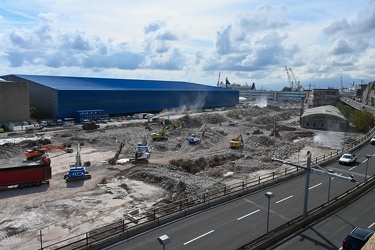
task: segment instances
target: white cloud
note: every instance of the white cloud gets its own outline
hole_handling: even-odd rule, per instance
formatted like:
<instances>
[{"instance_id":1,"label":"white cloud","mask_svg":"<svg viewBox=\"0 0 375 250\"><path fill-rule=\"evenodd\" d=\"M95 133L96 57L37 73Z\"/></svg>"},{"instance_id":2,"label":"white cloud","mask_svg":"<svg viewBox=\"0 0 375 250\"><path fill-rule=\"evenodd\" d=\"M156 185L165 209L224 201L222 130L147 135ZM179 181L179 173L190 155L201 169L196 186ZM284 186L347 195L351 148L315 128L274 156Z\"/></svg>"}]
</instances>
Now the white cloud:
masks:
<instances>
[{"instance_id":1,"label":"white cloud","mask_svg":"<svg viewBox=\"0 0 375 250\"><path fill-rule=\"evenodd\" d=\"M286 0L281 4L275 0L265 1L227 0L210 1L194 0L176 3L170 0L151 1L141 0L134 2L109 0L105 1L87 0L75 1L71 0L53 1L46 4L44 0L20 1L3 1L2 5L4 12L0 18L2 26L0 52L4 57L0 62L1 74L23 73L32 74L39 72L44 74L75 75L148 79L185 80L208 84L216 84L218 72L235 83L255 82L259 85L282 83L288 84L284 66L292 67L301 82L323 82L325 77L332 79L350 71L347 79L361 77L367 81L373 81L375 77L374 70L370 66L373 59L367 55L374 55L375 19L375 1L355 1L344 0L339 3L328 1L298 1Z\"/></svg>"}]
</instances>

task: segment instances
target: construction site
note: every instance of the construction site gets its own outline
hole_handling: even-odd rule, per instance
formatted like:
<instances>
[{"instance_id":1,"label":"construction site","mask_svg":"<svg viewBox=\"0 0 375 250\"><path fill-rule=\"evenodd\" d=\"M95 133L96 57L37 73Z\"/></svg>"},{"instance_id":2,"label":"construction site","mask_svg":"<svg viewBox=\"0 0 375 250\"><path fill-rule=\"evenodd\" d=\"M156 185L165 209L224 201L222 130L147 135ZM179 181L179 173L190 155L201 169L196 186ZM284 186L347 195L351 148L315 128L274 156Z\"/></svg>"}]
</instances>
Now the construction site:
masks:
<instances>
[{"instance_id":1,"label":"construction site","mask_svg":"<svg viewBox=\"0 0 375 250\"><path fill-rule=\"evenodd\" d=\"M263 175L287 168L270 160L274 157L295 162L304 162L307 150L316 156L329 153L334 150L344 148L348 141L358 138L363 134L309 130L300 128L300 107L291 105L282 107L270 106L260 107L255 104L223 111L184 114L176 112L160 114L163 119L122 121L115 121L100 126L86 125L84 130L82 125L56 130L41 130L34 134L15 134L0 138L0 162L3 167L19 166L28 162L45 161L41 164L51 168L51 175L46 177L41 181L28 182L21 187L16 183L4 184L0 193L0 212L1 218L0 249L38 249L41 245L40 238L43 237L43 244L48 245L124 219L137 216L159 206L206 192L257 178Z\"/></svg>"}]
</instances>

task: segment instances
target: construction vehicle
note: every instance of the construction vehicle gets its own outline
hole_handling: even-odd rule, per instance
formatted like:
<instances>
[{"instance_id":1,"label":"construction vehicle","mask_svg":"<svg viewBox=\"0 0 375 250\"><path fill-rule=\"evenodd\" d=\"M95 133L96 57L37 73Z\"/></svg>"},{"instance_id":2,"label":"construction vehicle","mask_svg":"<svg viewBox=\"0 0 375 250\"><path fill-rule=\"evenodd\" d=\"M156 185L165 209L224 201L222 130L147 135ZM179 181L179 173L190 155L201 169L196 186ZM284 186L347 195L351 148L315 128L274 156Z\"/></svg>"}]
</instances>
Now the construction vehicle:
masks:
<instances>
[{"instance_id":1,"label":"construction vehicle","mask_svg":"<svg viewBox=\"0 0 375 250\"><path fill-rule=\"evenodd\" d=\"M42 148L38 146L34 146L33 148L25 151L26 160L40 160L42 155L44 155L46 153L47 149Z\"/></svg>"},{"instance_id":2,"label":"construction vehicle","mask_svg":"<svg viewBox=\"0 0 375 250\"><path fill-rule=\"evenodd\" d=\"M69 146L71 145L69 145L66 147L58 145L57 146L48 144L49 145L44 145L40 148L47 149L59 149L65 152L66 153L73 153L73 149Z\"/></svg>"},{"instance_id":3,"label":"construction vehicle","mask_svg":"<svg viewBox=\"0 0 375 250\"><path fill-rule=\"evenodd\" d=\"M242 134L240 134L235 138L233 138L230 142L230 148L239 148L243 147L243 141Z\"/></svg>"},{"instance_id":4,"label":"construction vehicle","mask_svg":"<svg viewBox=\"0 0 375 250\"><path fill-rule=\"evenodd\" d=\"M0 168L0 186L5 187L16 186L20 189L27 187L29 188L33 187L37 187L44 183L49 183L49 179L51 179L52 173L50 165L51 161L47 154L44 154L40 161L36 162L32 162L24 163L20 166Z\"/></svg>"},{"instance_id":5,"label":"construction vehicle","mask_svg":"<svg viewBox=\"0 0 375 250\"><path fill-rule=\"evenodd\" d=\"M88 121L90 122L86 122L82 125L82 129L85 130L92 130L97 129L101 126L94 121Z\"/></svg>"},{"instance_id":6,"label":"construction vehicle","mask_svg":"<svg viewBox=\"0 0 375 250\"><path fill-rule=\"evenodd\" d=\"M67 153L72 153L73 151L73 149L69 147L71 146L66 147L60 146L46 145L42 145L44 146L35 146L31 149L25 151L25 155L27 160L40 160L43 155L45 154L48 149L59 149Z\"/></svg>"},{"instance_id":7,"label":"construction vehicle","mask_svg":"<svg viewBox=\"0 0 375 250\"><path fill-rule=\"evenodd\" d=\"M238 122L233 120L230 120L229 122L229 126L238 126Z\"/></svg>"},{"instance_id":8,"label":"construction vehicle","mask_svg":"<svg viewBox=\"0 0 375 250\"><path fill-rule=\"evenodd\" d=\"M75 163L70 164L70 168L68 174L64 175L64 178L66 182L73 181L88 179L91 179L91 175L89 173L86 169L86 167L90 166L92 164L89 162L85 162L82 166L80 152L81 151L80 144L78 144L77 149L77 151Z\"/></svg>"},{"instance_id":9,"label":"construction vehicle","mask_svg":"<svg viewBox=\"0 0 375 250\"><path fill-rule=\"evenodd\" d=\"M166 134L167 131L171 129L176 128L180 129L181 128L181 124L179 120L176 121L165 127L164 127L162 131L158 133L151 133L151 137L153 141L166 140L168 140L168 136Z\"/></svg>"},{"instance_id":10,"label":"construction vehicle","mask_svg":"<svg viewBox=\"0 0 375 250\"><path fill-rule=\"evenodd\" d=\"M148 163L148 159L149 160L151 155L151 151L150 147L147 142L147 135L145 135L142 143L138 143L136 147L135 153L135 157L131 159L130 158L130 162L133 164L142 163Z\"/></svg>"},{"instance_id":11,"label":"construction vehicle","mask_svg":"<svg viewBox=\"0 0 375 250\"><path fill-rule=\"evenodd\" d=\"M195 134L191 134L188 138L185 139L187 140L189 144L198 144L202 141L198 138L197 138Z\"/></svg>"}]
</instances>

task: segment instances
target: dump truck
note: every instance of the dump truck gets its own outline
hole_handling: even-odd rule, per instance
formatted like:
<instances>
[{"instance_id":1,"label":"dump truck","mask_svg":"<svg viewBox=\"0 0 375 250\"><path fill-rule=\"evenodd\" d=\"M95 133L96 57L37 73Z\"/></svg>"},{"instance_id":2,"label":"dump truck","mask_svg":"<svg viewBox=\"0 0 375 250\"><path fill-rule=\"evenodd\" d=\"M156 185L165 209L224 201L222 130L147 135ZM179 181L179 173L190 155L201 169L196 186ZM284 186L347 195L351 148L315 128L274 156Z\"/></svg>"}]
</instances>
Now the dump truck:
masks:
<instances>
[{"instance_id":1,"label":"dump truck","mask_svg":"<svg viewBox=\"0 0 375 250\"><path fill-rule=\"evenodd\" d=\"M48 184L51 178L52 174L49 157L45 154L40 161L36 162L28 163L24 163L19 166L0 168L0 187L10 187L12 186L17 187L20 189L26 188L37 187L44 183Z\"/></svg>"}]
</instances>

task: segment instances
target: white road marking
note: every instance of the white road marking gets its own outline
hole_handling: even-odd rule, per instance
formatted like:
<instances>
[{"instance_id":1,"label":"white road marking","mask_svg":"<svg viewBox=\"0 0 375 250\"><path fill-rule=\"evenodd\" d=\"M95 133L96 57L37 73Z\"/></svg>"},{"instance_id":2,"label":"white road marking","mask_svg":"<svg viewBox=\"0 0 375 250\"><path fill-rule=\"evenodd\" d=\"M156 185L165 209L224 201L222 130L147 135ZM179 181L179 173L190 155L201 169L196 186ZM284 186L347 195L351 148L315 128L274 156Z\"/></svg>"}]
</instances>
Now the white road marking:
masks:
<instances>
[{"instance_id":1,"label":"white road marking","mask_svg":"<svg viewBox=\"0 0 375 250\"><path fill-rule=\"evenodd\" d=\"M367 227L370 228L375 225L375 223L373 223L369 226Z\"/></svg>"},{"instance_id":2,"label":"white road marking","mask_svg":"<svg viewBox=\"0 0 375 250\"><path fill-rule=\"evenodd\" d=\"M260 211L259 209L257 210L256 210L239 218L236 220L240 220L246 217L256 213Z\"/></svg>"},{"instance_id":3,"label":"white road marking","mask_svg":"<svg viewBox=\"0 0 375 250\"><path fill-rule=\"evenodd\" d=\"M284 201L293 197L293 195L292 195L290 196L289 196L276 202L276 203L280 203L280 202Z\"/></svg>"},{"instance_id":4,"label":"white road marking","mask_svg":"<svg viewBox=\"0 0 375 250\"><path fill-rule=\"evenodd\" d=\"M193 239L189 241L184 243L184 245L186 245L196 240L209 234L215 231L213 230L212 230L208 232Z\"/></svg>"},{"instance_id":5,"label":"white road marking","mask_svg":"<svg viewBox=\"0 0 375 250\"><path fill-rule=\"evenodd\" d=\"M357 164L355 167L354 165L351 169L350 167L349 170L352 170L358 166Z\"/></svg>"},{"instance_id":6,"label":"white road marking","mask_svg":"<svg viewBox=\"0 0 375 250\"><path fill-rule=\"evenodd\" d=\"M316 185L309 188L309 190L319 186L323 183L320 183Z\"/></svg>"}]
</instances>

